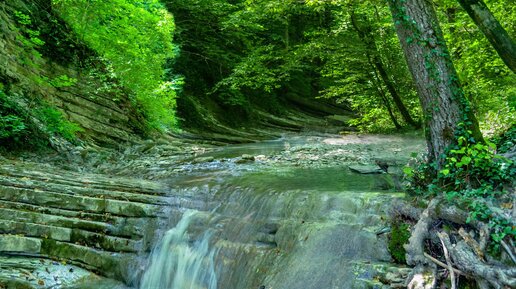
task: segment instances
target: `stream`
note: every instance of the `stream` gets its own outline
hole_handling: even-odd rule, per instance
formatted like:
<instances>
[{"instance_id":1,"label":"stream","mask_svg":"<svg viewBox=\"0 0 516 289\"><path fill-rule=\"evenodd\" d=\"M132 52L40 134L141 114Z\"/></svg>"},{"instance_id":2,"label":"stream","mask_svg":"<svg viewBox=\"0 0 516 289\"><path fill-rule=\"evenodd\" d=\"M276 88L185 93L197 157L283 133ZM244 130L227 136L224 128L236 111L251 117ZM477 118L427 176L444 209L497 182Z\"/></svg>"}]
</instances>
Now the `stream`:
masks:
<instances>
[{"instance_id":1,"label":"stream","mask_svg":"<svg viewBox=\"0 0 516 289\"><path fill-rule=\"evenodd\" d=\"M310 289L343 288L391 288L386 280L404 270L393 263L387 248L388 215L389 205L393 198L401 196L399 175L402 167L409 161L411 153L424 151L424 143L419 137L383 136L299 136L253 144L228 146L206 152L179 166L182 173L161 180L169 184L172 203L170 217L162 223L152 250L135 271L133 286L140 289ZM374 163L379 159L386 161L390 166L387 173L379 173ZM377 173L365 174L350 170L354 166L360 166Z\"/></svg>"}]
</instances>

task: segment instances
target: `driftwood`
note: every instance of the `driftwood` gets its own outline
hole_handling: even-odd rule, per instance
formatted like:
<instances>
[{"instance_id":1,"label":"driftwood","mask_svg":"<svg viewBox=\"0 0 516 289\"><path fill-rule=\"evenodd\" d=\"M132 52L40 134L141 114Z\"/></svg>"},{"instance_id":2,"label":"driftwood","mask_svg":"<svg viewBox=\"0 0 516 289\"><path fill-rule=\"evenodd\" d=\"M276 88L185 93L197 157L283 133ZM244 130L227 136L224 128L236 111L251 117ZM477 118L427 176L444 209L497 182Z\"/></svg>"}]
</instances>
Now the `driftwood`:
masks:
<instances>
[{"instance_id":1,"label":"driftwood","mask_svg":"<svg viewBox=\"0 0 516 289\"><path fill-rule=\"evenodd\" d=\"M473 251L466 243L465 241L460 241L453 246L448 235L444 232L443 236L443 240L447 247L450 248L450 254L454 261L457 268L473 276L477 279L485 280L494 288L516 288L516 267L496 266L484 263Z\"/></svg>"},{"instance_id":2,"label":"driftwood","mask_svg":"<svg viewBox=\"0 0 516 289\"><path fill-rule=\"evenodd\" d=\"M406 203L399 202L394 204L394 213L417 221L412 231L409 243L405 245L407 264L414 267L407 280L407 288L414 289L426 289L437 288L438 283L437 266L442 267L449 271L449 275L452 279L452 288L456 288L457 275L461 275L476 281L479 288L483 289L493 288L497 289L516 288L516 266L508 266L490 259L485 253L490 233L487 225L478 221L473 221L466 224L468 213L455 206L448 205L440 198L434 198L425 210L417 209ZM446 221L461 226L469 225L477 232L469 234L463 226L458 231L454 232L455 238L451 238L446 232L434 232L439 221ZM434 238L434 243L443 249L444 255L439 258L425 252L425 244ZM512 246L502 241L502 246L508 253L511 259L515 259ZM445 262L438 259L444 257Z\"/></svg>"},{"instance_id":3,"label":"driftwood","mask_svg":"<svg viewBox=\"0 0 516 289\"><path fill-rule=\"evenodd\" d=\"M434 263L428 261L424 254L424 241L429 238L430 227L434 220L434 212L440 200L436 198L430 202L428 208L423 211L419 217L419 221L414 228L408 243L405 247L407 264L414 266L413 274L409 275L408 286L409 289L427 289L436 288L437 282L437 268Z\"/></svg>"},{"instance_id":4,"label":"driftwood","mask_svg":"<svg viewBox=\"0 0 516 289\"><path fill-rule=\"evenodd\" d=\"M435 263L436 265L440 266L445 269L448 269L449 267L448 265L444 263L430 255L426 253L424 253L425 257L426 257L431 261ZM465 276L467 277L471 277L470 276L463 272L455 268L452 268L455 274Z\"/></svg>"},{"instance_id":5,"label":"driftwood","mask_svg":"<svg viewBox=\"0 0 516 289\"><path fill-rule=\"evenodd\" d=\"M448 249L444 241L444 238L447 237L446 233L442 232L436 233L439 238L441 242L443 248L444 254L446 261L448 271L449 270L451 282L451 289L456 289L457 285L457 281L456 277Z\"/></svg>"}]
</instances>

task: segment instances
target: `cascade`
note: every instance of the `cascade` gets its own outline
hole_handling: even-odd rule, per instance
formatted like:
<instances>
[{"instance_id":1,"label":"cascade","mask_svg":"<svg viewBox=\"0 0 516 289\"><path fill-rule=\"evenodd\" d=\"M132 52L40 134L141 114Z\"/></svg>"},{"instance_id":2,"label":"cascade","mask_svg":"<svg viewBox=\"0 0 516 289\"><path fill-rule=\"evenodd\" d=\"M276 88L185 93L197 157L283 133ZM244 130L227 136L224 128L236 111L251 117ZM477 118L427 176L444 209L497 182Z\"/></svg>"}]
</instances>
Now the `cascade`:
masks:
<instances>
[{"instance_id":1,"label":"cascade","mask_svg":"<svg viewBox=\"0 0 516 289\"><path fill-rule=\"evenodd\" d=\"M189 210L184 213L182 218L175 227L166 232L161 242L155 248L152 253L150 264L142 279L140 289L217 289L217 278L214 263L215 250L210 248L209 243L212 233L208 230L197 240L192 243L188 232L189 226L195 219L199 212L194 210Z\"/></svg>"}]
</instances>

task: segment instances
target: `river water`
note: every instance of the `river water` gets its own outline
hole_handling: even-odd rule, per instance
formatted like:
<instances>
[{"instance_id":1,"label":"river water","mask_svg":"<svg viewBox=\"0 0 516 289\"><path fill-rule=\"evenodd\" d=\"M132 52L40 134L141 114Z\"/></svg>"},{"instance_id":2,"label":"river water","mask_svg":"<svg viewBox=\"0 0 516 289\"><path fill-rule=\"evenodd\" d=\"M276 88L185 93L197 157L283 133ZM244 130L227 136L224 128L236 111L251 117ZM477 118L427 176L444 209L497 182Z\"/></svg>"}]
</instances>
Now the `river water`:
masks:
<instances>
[{"instance_id":1,"label":"river water","mask_svg":"<svg viewBox=\"0 0 516 289\"><path fill-rule=\"evenodd\" d=\"M157 243L147 259L140 279L134 282L141 289L299 289L348 288L390 288L378 281L394 269L387 247L387 234L379 234L385 229L389 204L393 198L399 196L395 174L399 171L400 164L407 163L410 152L422 150L422 141L411 138L373 138L350 141L339 137L300 137L247 145L231 146L203 155L207 162L184 164L189 173L168 181L173 195L193 195L202 200L193 210L177 204L176 212L164 227ZM389 174L359 174L350 170L347 166L372 164L376 158L388 159L394 167ZM245 161L240 158L242 154L252 155L254 160Z\"/></svg>"}]
</instances>

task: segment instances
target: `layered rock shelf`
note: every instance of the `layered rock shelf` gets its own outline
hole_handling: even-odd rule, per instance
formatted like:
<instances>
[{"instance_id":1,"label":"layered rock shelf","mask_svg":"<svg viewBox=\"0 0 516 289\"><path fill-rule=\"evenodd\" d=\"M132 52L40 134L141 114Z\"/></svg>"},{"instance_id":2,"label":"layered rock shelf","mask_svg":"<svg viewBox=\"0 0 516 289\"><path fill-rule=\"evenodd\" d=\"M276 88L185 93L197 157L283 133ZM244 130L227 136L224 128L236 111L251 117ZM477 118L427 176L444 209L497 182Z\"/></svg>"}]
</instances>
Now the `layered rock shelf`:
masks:
<instances>
[{"instance_id":1,"label":"layered rock shelf","mask_svg":"<svg viewBox=\"0 0 516 289\"><path fill-rule=\"evenodd\" d=\"M53 169L49 167L42 168L30 163L11 163L0 165L0 252L5 256L26 256L47 258L73 264L103 275L128 282L133 277L128 272L129 264L137 264L136 259L139 253L149 250L159 221L169 218L168 210L174 202L180 202L180 198L170 198L166 196L167 188L156 183L141 180L113 178L90 174L82 174ZM7 278L0 273L0 283Z\"/></svg>"}]
</instances>

